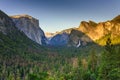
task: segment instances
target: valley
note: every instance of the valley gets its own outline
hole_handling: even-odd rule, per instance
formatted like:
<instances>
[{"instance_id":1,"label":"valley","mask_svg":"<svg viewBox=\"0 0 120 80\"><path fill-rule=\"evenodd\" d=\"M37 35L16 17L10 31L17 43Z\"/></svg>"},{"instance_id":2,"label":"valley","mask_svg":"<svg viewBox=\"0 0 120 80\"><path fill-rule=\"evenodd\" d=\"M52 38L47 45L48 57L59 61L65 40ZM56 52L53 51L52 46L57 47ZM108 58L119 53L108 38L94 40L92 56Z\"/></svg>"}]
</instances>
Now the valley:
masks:
<instances>
[{"instance_id":1,"label":"valley","mask_svg":"<svg viewBox=\"0 0 120 80\"><path fill-rule=\"evenodd\" d=\"M77 28L73 28L61 31L59 33L53 34L48 35L53 37L50 38L52 39L48 39L45 35L44 31L39 27L39 23L38 20L30 16L26 15L9 16L5 13L2 11L0 11L0 80L119 80L120 78L120 24L120 16L118 16L111 20L104 22L96 23L92 21L87 22L85 21L81 22L80 26Z\"/></svg>"}]
</instances>

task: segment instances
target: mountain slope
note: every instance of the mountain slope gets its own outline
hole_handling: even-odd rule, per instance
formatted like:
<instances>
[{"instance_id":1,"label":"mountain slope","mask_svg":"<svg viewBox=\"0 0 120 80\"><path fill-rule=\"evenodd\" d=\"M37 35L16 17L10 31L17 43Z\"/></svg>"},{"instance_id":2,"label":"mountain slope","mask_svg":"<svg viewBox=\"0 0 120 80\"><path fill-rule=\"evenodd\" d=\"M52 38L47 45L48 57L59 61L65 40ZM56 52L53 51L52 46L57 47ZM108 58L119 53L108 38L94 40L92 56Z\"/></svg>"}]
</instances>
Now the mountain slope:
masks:
<instances>
[{"instance_id":1,"label":"mountain slope","mask_svg":"<svg viewBox=\"0 0 120 80\"><path fill-rule=\"evenodd\" d=\"M71 29L66 29L59 32L54 33L54 34L49 41L49 45L54 46L66 46L67 45L69 40L69 36L72 30L77 28L69 28Z\"/></svg>"},{"instance_id":2,"label":"mountain slope","mask_svg":"<svg viewBox=\"0 0 120 80\"><path fill-rule=\"evenodd\" d=\"M41 46L37 43L28 38L26 35L17 28L11 18L3 12L1 10L0 12L0 80L31 80L29 79L28 79L30 74L33 74L34 70L33 70L35 66L40 66L44 60L48 59L49 58L45 56L49 54L46 53L51 51L46 48Z\"/></svg>"},{"instance_id":3,"label":"mountain slope","mask_svg":"<svg viewBox=\"0 0 120 80\"><path fill-rule=\"evenodd\" d=\"M44 44L42 45L46 44L47 39L46 38L43 31L39 26L39 21L36 19L28 15L18 15L14 16L10 16L14 22L16 27L21 31L25 33L26 36L29 36L27 37L34 41L40 44L40 45Z\"/></svg>"},{"instance_id":4,"label":"mountain slope","mask_svg":"<svg viewBox=\"0 0 120 80\"><path fill-rule=\"evenodd\" d=\"M91 40L100 45L105 45L106 42L108 38L111 38L113 44L119 44L120 42L119 38L120 36L120 16L118 16L113 19L109 21L104 22L96 23L92 21L86 22L87 21L82 21L79 27L76 29L74 30L78 30L75 32L79 32L77 31L84 33L84 36L88 36ZM83 38L79 36L76 37L79 37L73 40L76 41L74 40L78 41L76 43L78 42L80 38ZM77 35L73 30L70 35ZM70 37L70 40L72 40L74 39Z\"/></svg>"},{"instance_id":5,"label":"mountain slope","mask_svg":"<svg viewBox=\"0 0 120 80\"><path fill-rule=\"evenodd\" d=\"M1 11L0 12L0 32L2 32L2 33L7 35L8 34L14 32L14 30L18 30L17 29L14 24L11 18L10 18L5 14Z\"/></svg>"},{"instance_id":6,"label":"mountain slope","mask_svg":"<svg viewBox=\"0 0 120 80\"><path fill-rule=\"evenodd\" d=\"M118 15L118 16L114 18L111 20L105 22L101 22L97 23L93 21L85 22L87 21L82 21L78 28L74 28L66 29L57 33L54 37L53 35L53 39L51 39L52 44L51 42L52 45L53 43L54 42L55 42L54 46L55 44L57 45L60 43L61 45L60 41L61 42L66 39L66 43L68 43L63 45L73 46L77 46L79 44L77 43L83 42L80 44L87 45L87 43L95 42L96 43L100 45L105 45L108 38L110 38L111 39L113 44L119 44L120 42L120 15ZM63 35L64 33L68 34L68 38L62 38L64 37L62 37L58 35ZM57 40L55 41L53 40ZM56 44L57 43L58 43L58 44Z\"/></svg>"},{"instance_id":7,"label":"mountain slope","mask_svg":"<svg viewBox=\"0 0 120 80\"><path fill-rule=\"evenodd\" d=\"M113 46L111 43L110 38L107 42L107 43L106 47L100 46L96 44L92 44L78 48L70 47L65 47L49 48L41 46L27 37L22 31L18 30L11 18L1 11L0 12L0 80L98 80L119 80L120 78L119 73L120 75L120 70L119 66L120 62L120 54L119 56L120 50L120 45ZM89 43L91 39L84 33L79 31L75 29L76 30L72 30L71 34L69 35L71 40L76 40L76 42L80 40L81 45L83 45L84 41L88 42ZM101 55L100 53L105 53Z\"/></svg>"},{"instance_id":8,"label":"mountain slope","mask_svg":"<svg viewBox=\"0 0 120 80\"><path fill-rule=\"evenodd\" d=\"M15 25L11 18L1 11L0 12L0 46L1 50L4 49L2 50L8 49L5 51L1 51L2 53L6 53L8 51L9 51L8 53L12 51L10 51L8 50L11 50L15 52L13 53L17 53L15 51L17 50L20 49L24 49L22 50L21 51L24 52L24 50L30 47L31 47L35 48L40 47L36 42L34 42L28 38L25 34L18 29L17 30L17 26L16 28ZM23 46L24 48L25 49L22 48ZM20 53L20 50L19 52L18 53Z\"/></svg>"},{"instance_id":9,"label":"mountain slope","mask_svg":"<svg viewBox=\"0 0 120 80\"><path fill-rule=\"evenodd\" d=\"M65 46L68 42L69 37L67 33L61 33L63 34L58 34L51 38L53 39L50 39L49 44L49 45L54 46Z\"/></svg>"}]
</instances>

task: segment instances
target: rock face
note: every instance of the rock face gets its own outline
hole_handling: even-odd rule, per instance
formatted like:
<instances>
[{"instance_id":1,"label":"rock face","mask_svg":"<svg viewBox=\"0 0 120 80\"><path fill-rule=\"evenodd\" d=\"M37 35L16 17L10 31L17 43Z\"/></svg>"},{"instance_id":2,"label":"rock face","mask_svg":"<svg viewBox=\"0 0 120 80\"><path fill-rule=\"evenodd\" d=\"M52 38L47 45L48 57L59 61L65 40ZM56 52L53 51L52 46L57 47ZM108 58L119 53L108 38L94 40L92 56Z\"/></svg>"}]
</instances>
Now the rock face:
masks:
<instances>
[{"instance_id":1,"label":"rock face","mask_svg":"<svg viewBox=\"0 0 120 80\"><path fill-rule=\"evenodd\" d=\"M113 43L113 44L117 44L120 43L120 15L111 20L105 22L101 22L97 23L92 21L86 22L87 21L82 21L79 27L77 28L73 28L64 30L58 33L58 35L54 36L52 40L51 38L52 45L55 41L55 44L53 45L57 44L57 42L61 44L63 40L64 42L65 40L65 45L78 47L83 46L85 46L90 43L96 43L100 45L105 45L106 41L108 37L111 38L111 39ZM60 37L64 34L62 33L67 33L67 38Z\"/></svg>"},{"instance_id":2,"label":"rock face","mask_svg":"<svg viewBox=\"0 0 120 80\"><path fill-rule=\"evenodd\" d=\"M47 39L46 38L43 31L42 30L39 26L39 21L36 19L28 15L18 15L14 16L10 16L14 22L16 27L21 31L25 33L25 35L31 39L32 40L42 45L45 44L46 44Z\"/></svg>"},{"instance_id":3,"label":"rock face","mask_svg":"<svg viewBox=\"0 0 120 80\"><path fill-rule=\"evenodd\" d=\"M53 36L53 37L49 42L50 45L57 46L71 46L78 47L88 45L86 44L93 41L86 35L82 32L77 29L79 28L69 28L71 29L66 29L61 31L55 34L57 35Z\"/></svg>"},{"instance_id":4,"label":"rock face","mask_svg":"<svg viewBox=\"0 0 120 80\"><path fill-rule=\"evenodd\" d=\"M66 33L61 33L63 34L58 34L53 37L49 42L49 45L54 46L64 46L68 43L69 37L70 36Z\"/></svg>"},{"instance_id":5,"label":"rock face","mask_svg":"<svg viewBox=\"0 0 120 80\"><path fill-rule=\"evenodd\" d=\"M54 33L50 39L49 40L49 45L54 46L66 46L68 43L69 39L69 35L74 28L69 28L71 29L66 29L59 32Z\"/></svg>"},{"instance_id":6,"label":"rock face","mask_svg":"<svg viewBox=\"0 0 120 80\"><path fill-rule=\"evenodd\" d=\"M72 30L69 36L69 39L68 46L72 46L76 47L85 46L88 44L86 43L91 43L92 41L89 37L82 32L77 30L78 29L73 29L75 30Z\"/></svg>"},{"instance_id":7,"label":"rock face","mask_svg":"<svg viewBox=\"0 0 120 80\"><path fill-rule=\"evenodd\" d=\"M101 45L105 45L105 41L106 36L110 36L108 37L111 38L113 41L114 39L113 43L114 41L115 43L115 39L118 39L120 36L120 16L115 17L114 19L104 22L96 23L92 21L86 22L87 21L82 21L79 27L71 32L70 35L70 41L68 42L73 43L71 44L75 46L78 42L80 40L86 43L94 41L95 42L101 40L99 39L104 40L103 42L102 40L102 44L100 42L100 46ZM119 42L119 41L120 40L116 41ZM104 42L104 44L103 43Z\"/></svg>"},{"instance_id":8,"label":"rock face","mask_svg":"<svg viewBox=\"0 0 120 80\"><path fill-rule=\"evenodd\" d=\"M16 30L17 29L14 24L14 23L10 17L9 19L9 16L5 14L5 13L0 10L0 32L1 32L6 35Z\"/></svg>"},{"instance_id":9,"label":"rock face","mask_svg":"<svg viewBox=\"0 0 120 80\"><path fill-rule=\"evenodd\" d=\"M118 16L112 20L104 22L101 22L97 24L98 23L92 22L82 22L78 29L80 31L84 33L89 36L93 41L94 39L94 41L99 39L104 36L109 34L113 37L118 36L120 35L120 16Z\"/></svg>"}]
</instances>

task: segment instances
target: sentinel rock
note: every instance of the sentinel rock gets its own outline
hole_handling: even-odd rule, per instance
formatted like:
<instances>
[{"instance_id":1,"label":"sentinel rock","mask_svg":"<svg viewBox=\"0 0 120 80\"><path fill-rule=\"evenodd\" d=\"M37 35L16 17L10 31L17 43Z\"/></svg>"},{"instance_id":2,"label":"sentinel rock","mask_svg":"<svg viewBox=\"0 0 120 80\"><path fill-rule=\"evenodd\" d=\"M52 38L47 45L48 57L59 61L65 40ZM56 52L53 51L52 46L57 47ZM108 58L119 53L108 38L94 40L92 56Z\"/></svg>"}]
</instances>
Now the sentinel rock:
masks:
<instances>
[{"instance_id":1,"label":"sentinel rock","mask_svg":"<svg viewBox=\"0 0 120 80\"><path fill-rule=\"evenodd\" d=\"M16 27L21 31L25 33L25 35L31 39L32 40L42 45L42 44L46 44L47 39L46 38L43 31L42 30L39 26L39 21L36 19L28 15L18 15L14 16L10 16L14 22Z\"/></svg>"}]
</instances>

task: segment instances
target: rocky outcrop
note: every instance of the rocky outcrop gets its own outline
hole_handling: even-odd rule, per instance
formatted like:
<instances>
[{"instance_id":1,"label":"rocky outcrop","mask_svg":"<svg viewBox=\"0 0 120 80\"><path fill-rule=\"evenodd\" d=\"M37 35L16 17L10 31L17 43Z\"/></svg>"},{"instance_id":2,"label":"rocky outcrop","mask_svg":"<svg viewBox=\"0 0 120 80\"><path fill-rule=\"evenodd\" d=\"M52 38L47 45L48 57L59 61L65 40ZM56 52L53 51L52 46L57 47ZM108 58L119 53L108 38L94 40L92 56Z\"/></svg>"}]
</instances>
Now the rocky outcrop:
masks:
<instances>
[{"instance_id":1,"label":"rocky outcrop","mask_svg":"<svg viewBox=\"0 0 120 80\"><path fill-rule=\"evenodd\" d=\"M96 43L101 45L105 45L106 41L108 37L112 39L110 40L113 40L113 43L120 43L119 36L120 38L120 15L111 20L105 22L101 22L97 23L93 21L88 21L90 22L83 21L81 22L79 27L77 28L72 28L63 30L57 33L56 34L50 41L49 44L58 45L62 44L62 45L64 44L65 45L78 47L83 46L85 46L90 43ZM64 34L65 33L67 34Z\"/></svg>"},{"instance_id":2,"label":"rocky outcrop","mask_svg":"<svg viewBox=\"0 0 120 80\"><path fill-rule=\"evenodd\" d=\"M0 32L1 32L6 35L10 33L16 31L14 30L18 30L17 29L14 24L14 23L10 17L9 19L9 16L5 14L5 13L0 10Z\"/></svg>"},{"instance_id":3,"label":"rocky outcrop","mask_svg":"<svg viewBox=\"0 0 120 80\"><path fill-rule=\"evenodd\" d=\"M73 29L76 29L74 28L69 28L71 29L67 29L57 32L51 34L53 35L50 34L51 37L49 39L49 45L54 46L66 46L68 43L69 39L69 35Z\"/></svg>"},{"instance_id":4,"label":"rocky outcrop","mask_svg":"<svg viewBox=\"0 0 120 80\"><path fill-rule=\"evenodd\" d=\"M36 19L28 15L18 15L14 16L10 16L14 22L16 27L21 31L25 33L25 35L31 39L32 40L42 45L45 44L46 44L47 39L46 38L43 31L42 30L39 26L39 21Z\"/></svg>"},{"instance_id":5,"label":"rocky outcrop","mask_svg":"<svg viewBox=\"0 0 120 80\"><path fill-rule=\"evenodd\" d=\"M60 33L62 34L58 34L53 37L52 38L49 42L49 45L54 46L63 46L67 45L69 39L69 35L66 33Z\"/></svg>"},{"instance_id":6,"label":"rocky outcrop","mask_svg":"<svg viewBox=\"0 0 120 80\"><path fill-rule=\"evenodd\" d=\"M103 40L104 40L104 41L102 41L101 41L102 43L102 44L100 42L100 45L103 45L105 45L105 42L105 39L102 39L109 35L110 38L115 40L115 38L119 38L120 36L120 16L118 16L116 17L112 20L111 20L104 22L96 23L92 21L86 22L87 21L82 21L79 27L71 32L70 36L70 40L69 42L74 44L74 45L78 45L76 44L80 41L79 40L86 42L90 42L93 41L95 42L100 40L100 39ZM99 41L98 43L99 45ZM103 42L104 42L104 44L103 43Z\"/></svg>"},{"instance_id":7,"label":"rocky outcrop","mask_svg":"<svg viewBox=\"0 0 120 80\"><path fill-rule=\"evenodd\" d=\"M90 22L83 22L85 23L82 22L78 29L80 31L86 34L87 35L94 41L99 39L106 35L110 34L112 37L119 36L120 34L120 16L117 17L110 21L102 22L101 22L97 24L93 25L92 26Z\"/></svg>"},{"instance_id":8,"label":"rocky outcrop","mask_svg":"<svg viewBox=\"0 0 120 80\"><path fill-rule=\"evenodd\" d=\"M69 41L67 45L70 46L78 47L82 46L86 46L88 44L86 43L91 43L92 41L89 37L82 32L76 29L72 30L69 36Z\"/></svg>"}]
</instances>

